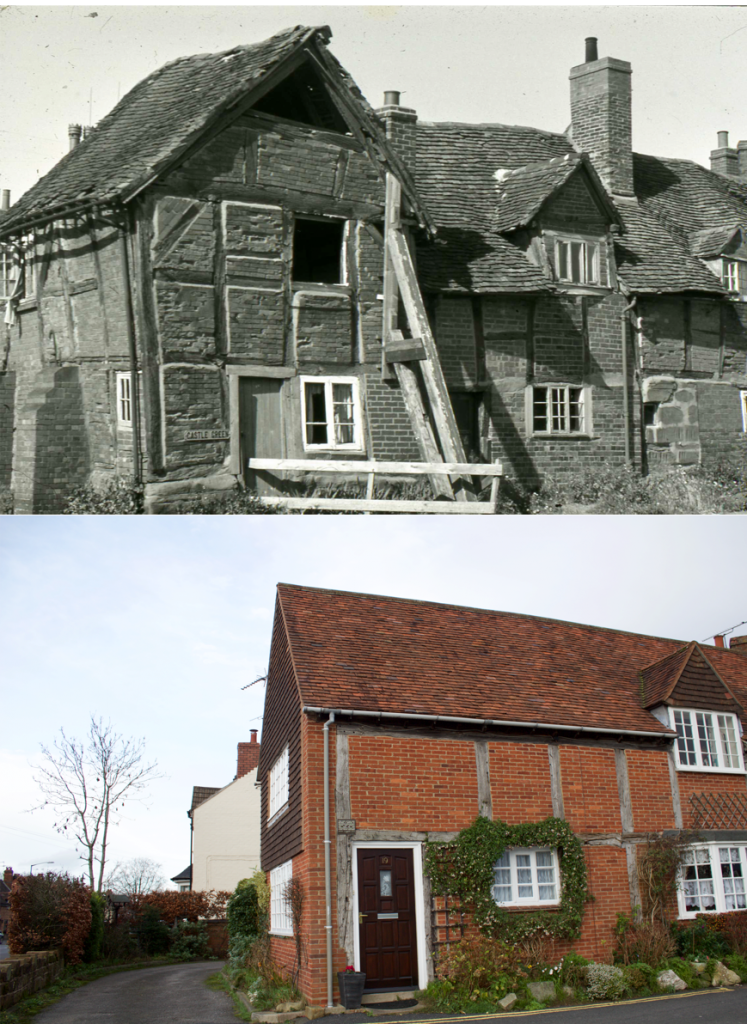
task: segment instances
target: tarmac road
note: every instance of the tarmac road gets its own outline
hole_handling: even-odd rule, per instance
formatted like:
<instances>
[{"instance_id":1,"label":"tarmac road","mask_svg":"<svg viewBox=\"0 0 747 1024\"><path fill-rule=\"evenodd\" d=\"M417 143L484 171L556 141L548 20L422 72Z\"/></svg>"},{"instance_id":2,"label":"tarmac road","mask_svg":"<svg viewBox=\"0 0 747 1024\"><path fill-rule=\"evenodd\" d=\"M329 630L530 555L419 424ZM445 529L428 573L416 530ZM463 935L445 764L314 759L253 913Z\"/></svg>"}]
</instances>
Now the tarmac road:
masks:
<instances>
[{"instance_id":1,"label":"tarmac road","mask_svg":"<svg viewBox=\"0 0 747 1024\"><path fill-rule=\"evenodd\" d=\"M225 992L211 990L204 985L204 980L221 969L223 965L217 962L201 962L123 972L99 979L73 992L35 1018L37 1024L171 1024L236 1024L232 1001Z\"/></svg>"}]
</instances>

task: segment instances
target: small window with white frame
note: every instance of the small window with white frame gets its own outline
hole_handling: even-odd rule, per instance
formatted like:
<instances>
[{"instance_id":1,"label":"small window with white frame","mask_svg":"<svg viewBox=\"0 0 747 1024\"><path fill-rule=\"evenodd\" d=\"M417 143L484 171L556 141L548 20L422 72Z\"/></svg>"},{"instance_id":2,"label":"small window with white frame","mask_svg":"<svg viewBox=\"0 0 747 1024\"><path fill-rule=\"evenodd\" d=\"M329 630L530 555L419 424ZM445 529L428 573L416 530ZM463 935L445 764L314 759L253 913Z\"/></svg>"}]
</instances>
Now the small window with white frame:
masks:
<instances>
[{"instance_id":1,"label":"small window with white frame","mask_svg":"<svg viewBox=\"0 0 747 1024\"><path fill-rule=\"evenodd\" d=\"M571 284L600 286L603 282L602 277L600 247L600 242L587 239L564 237L555 237L555 268L558 281Z\"/></svg>"},{"instance_id":2,"label":"small window with white frame","mask_svg":"<svg viewBox=\"0 0 747 1024\"><path fill-rule=\"evenodd\" d=\"M292 917L285 893L285 889L292 876L292 859L271 870L270 875L270 931L275 934L284 935L293 935Z\"/></svg>"},{"instance_id":3,"label":"small window with white frame","mask_svg":"<svg viewBox=\"0 0 747 1024\"><path fill-rule=\"evenodd\" d=\"M745 287L747 287L747 275L741 261L729 258L722 258L721 277L722 282L727 291L734 293L739 293Z\"/></svg>"},{"instance_id":4,"label":"small window with white frame","mask_svg":"<svg viewBox=\"0 0 747 1024\"><path fill-rule=\"evenodd\" d=\"M117 372L116 377L116 392L117 426L122 429L127 430L132 430L132 377L130 373L126 372Z\"/></svg>"},{"instance_id":5,"label":"small window with white frame","mask_svg":"<svg viewBox=\"0 0 747 1024\"><path fill-rule=\"evenodd\" d=\"M714 772L743 772L744 768L741 750L741 734L738 720L735 715L728 713L709 712L692 709L670 709L673 727L677 733L677 765L680 770L690 770Z\"/></svg>"},{"instance_id":6,"label":"small window with white frame","mask_svg":"<svg viewBox=\"0 0 747 1024\"><path fill-rule=\"evenodd\" d=\"M700 913L733 911L747 909L747 894L744 881L747 876L747 847L743 844L723 844L713 843L684 850L681 864L678 897L680 916L687 918Z\"/></svg>"},{"instance_id":7,"label":"small window with white frame","mask_svg":"<svg viewBox=\"0 0 747 1024\"><path fill-rule=\"evenodd\" d=\"M533 385L529 390L530 407L528 411L530 433L566 436L590 434L590 396L588 388L576 385L547 384L549 385Z\"/></svg>"},{"instance_id":8,"label":"small window with white frame","mask_svg":"<svg viewBox=\"0 0 747 1024\"><path fill-rule=\"evenodd\" d=\"M9 299L14 292L19 272L19 268L17 260L9 246L0 245L0 301L5 301Z\"/></svg>"},{"instance_id":9,"label":"small window with white frame","mask_svg":"<svg viewBox=\"0 0 747 1024\"><path fill-rule=\"evenodd\" d=\"M740 391L741 409L742 415L743 431L747 433L747 390Z\"/></svg>"},{"instance_id":10,"label":"small window with white frame","mask_svg":"<svg viewBox=\"0 0 747 1024\"><path fill-rule=\"evenodd\" d=\"M560 897L560 882L556 850L551 849L533 848L510 848L505 850L493 866L494 882L491 891L494 901L500 905L549 905L558 904Z\"/></svg>"},{"instance_id":11,"label":"small window with white frame","mask_svg":"<svg viewBox=\"0 0 747 1024\"><path fill-rule=\"evenodd\" d=\"M268 810L268 818L271 820L285 808L289 801L289 748L287 745L273 764L268 774L268 787L269 791Z\"/></svg>"},{"instance_id":12,"label":"small window with white frame","mask_svg":"<svg viewBox=\"0 0 747 1024\"><path fill-rule=\"evenodd\" d=\"M334 450L359 451L363 450L359 382L357 377L301 377L301 391L304 438L304 448L311 451Z\"/></svg>"}]
</instances>

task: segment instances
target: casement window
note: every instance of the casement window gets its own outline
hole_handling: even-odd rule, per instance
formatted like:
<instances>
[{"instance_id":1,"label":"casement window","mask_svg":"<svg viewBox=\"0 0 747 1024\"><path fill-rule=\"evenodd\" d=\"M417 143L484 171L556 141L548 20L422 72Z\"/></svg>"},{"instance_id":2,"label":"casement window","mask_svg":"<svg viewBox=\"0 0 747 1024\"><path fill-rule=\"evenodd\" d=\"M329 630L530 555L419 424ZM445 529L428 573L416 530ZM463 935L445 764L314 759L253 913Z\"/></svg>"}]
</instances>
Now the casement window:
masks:
<instances>
[{"instance_id":1,"label":"casement window","mask_svg":"<svg viewBox=\"0 0 747 1024\"><path fill-rule=\"evenodd\" d=\"M306 450L362 450L362 434L358 379L353 377L301 377L302 411L304 434L304 446Z\"/></svg>"},{"instance_id":2,"label":"casement window","mask_svg":"<svg viewBox=\"0 0 747 1024\"><path fill-rule=\"evenodd\" d=\"M11 250L8 247L0 246L0 301L4 301L10 298L13 293L17 279L19 268Z\"/></svg>"},{"instance_id":3,"label":"casement window","mask_svg":"<svg viewBox=\"0 0 747 1024\"><path fill-rule=\"evenodd\" d=\"M327 284L342 284L346 282L347 271L345 257L346 222L341 220L296 218L294 227L292 277L294 282L303 282Z\"/></svg>"},{"instance_id":4,"label":"casement window","mask_svg":"<svg viewBox=\"0 0 747 1024\"><path fill-rule=\"evenodd\" d=\"M491 890L493 898L499 905L550 905L560 902L560 882L556 852L552 849L530 848L507 848L493 867L494 883Z\"/></svg>"},{"instance_id":5,"label":"casement window","mask_svg":"<svg viewBox=\"0 0 747 1024\"><path fill-rule=\"evenodd\" d=\"M680 917L691 917L704 912L721 912L747 909L747 895L745 889L745 878L747 874L747 849L746 845L714 844L697 846L685 851L680 871L680 882L678 894Z\"/></svg>"},{"instance_id":6,"label":"casement window","mask_svg":"<svg viewBox=\"0 0 747 1024\"><path fill-rule=\"evenodd\" d=\"M601 285L600 244L595 241L560 237L555 239L555 263L557 279L562 282L583 285Z\"/></svg>"},{"instance_id":7,"label":"casement window","mask_svg":"<svg viewBox=\"0 0 747 1024\"><path fill-rule=\"evenodd\" d=\"M9 246L0 245L0 302L7 300L15 294L19 279L23 277L20 293L16 295L16 299L22 299L33 295L35 286L34 243L34 236L27 236L20 240L19 245Z\"/></svg>"},{"instance_id":8,"label":"casement window","mask_svg":"<svg viewBox=\"0 0 747 1024\"><path fill-rule=\"evenodd\" d=\"M573 385L535 385L530 389L531 405L530 415L531 433L538 434L569 435L590 433L590 398L589 389Z\"/></svg>"},{"instance_id":9,"label":"casement window","mask_svg":"<svg viewBox=\"0 0 747 1024\"><path fill-rule=\"evenodd\" d=\"M126 429L132 429L132 387L131 374L124 372L117 372L116 377L116 393L117 423L118 427Z\"/></svg>"},{"instance_id":10,"label":"casement window","mask_svg":"<svg viewBox=\"0 0 747 1024\"><path fill-rule=\"evenodd\" d=\"M745 272L745 268L740 261L731 259L724 258L722 261L721 274L721 279L724 286L729 292L740 292L743 287L747 287L747 275Z\"/></svg>"},{"instance_id":11,"label":"casement window","mask_svg":"<svg viewBox=\"0 0 747 1024\"><path fill-rule=\"evenodd\" d=\"M292 920L288 903L285 897L285 887L292 877L292 859L275 868L270 871L270 931L275 934L286 935L293 935Z\"/></svg>"},{"instance_id":12,"label":"casement window","mask_svg":"<svg viewBox=\"0 0 747 1024\"><path fill-rule=\"evenodd\" d=\"M289 798L289 749L287 745L269 770L269 796L268 816L271 820L288 804Z\"/></svg>"},{"instance_id":13,"label":"casement window","mask_svg":"<svg viewBox=\"0 0 747 1024\"><path fill-rule=\"evenodd\" d=\"M695 710L671 709L672 722L677 734L677 756L678 768L695 770L740 772L744 770L741 752L741 735L738 721L735 715L727 713L714 713Z\"/></svg>"},{"instance_id":14,"label":"casement window","mask_svg":"<svg viewBox=\"0 0 747 1024\"><path fill-rule=\"evenodd\" d=\"M747 433L747 390L742 390L740 393L741 407L742 415L743 431Z\"/></svg>"}]
</instances>

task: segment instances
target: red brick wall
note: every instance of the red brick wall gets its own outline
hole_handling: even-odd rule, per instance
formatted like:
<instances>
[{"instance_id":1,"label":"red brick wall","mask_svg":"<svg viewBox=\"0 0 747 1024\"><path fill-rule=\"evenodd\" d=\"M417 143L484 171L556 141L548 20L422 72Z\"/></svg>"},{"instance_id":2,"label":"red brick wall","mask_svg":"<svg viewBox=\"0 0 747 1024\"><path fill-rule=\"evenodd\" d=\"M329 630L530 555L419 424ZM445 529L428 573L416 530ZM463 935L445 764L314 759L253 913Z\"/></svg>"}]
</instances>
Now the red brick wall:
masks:
<instances>
[{"instance_id":1,"label":"red brick wall","mask_svg":"<svg viewBox=\"0 0 747 1024\"><path fill-rule=\"evenodd\" d=\"M352 815L358 828L408 829L439 831L459 830L472 822L478 813L477 778L474 743L468 742L384 737L351 736L349 742Z\"/></svg>"},{"instance_id":2,"label":"red brick wall","mask_svg":"<svg viewBox=\"0 0 747 1024\"><path fill-rule=\"evenodd\" d=\"M550 786L550 772L547 746L543 744L509 743L489 743L491 793L494 818L499 818L511 824L529 821L539 821L553 814Z\"/></svg>"},{"instance_id":3,"label":"red brick wall","mask_svg":"<svg viewBox=\"0 0 747 1024\"><path fill-rule=\"evenodd\" d=\"M684 828L690 828L694 827L692 808L690 798L693 794L710 793L738 794L744 796L747 789L747 781L744 775L679 771L678 776L680 798Z\"/></svg>"},{"instance_id":4,"label":"red brick wall","mask_svg":"<svg viewBox=\"0 0 747 1024\"><path fill-rule=\"evenodd\" d=\"M675 828L673 805L666 754L660 752L627 750L626 755L633 816L633 826L636 831L650 831Z\"/></svg>"},{"instance_id":5,"label":"red brick wall","mask_svg":"<svg viewBox=\"0 0 747 1024\"><path fill-rule=\"evenodd\" d=\"M565 815L575 832L592 832L621 831L621 821L614 755L612 750L587 747L560 746L560 755Z\"/></svg>"},{"instance_id":6,"label":"red brick wall","mask_svg":"<svg viewBox=\"0 0 747 1024\"><path fill-rule=\"evenodd\" d=\"M559 958L572 949L582 955L600 962L611 962L611 956L615 943L613 932L618 913L631 914L630 893L627 870L626 854L623 849L608 847L587 847L585 851L589 888L595 899L586 906L580 937L576 940L556 943L554 953Z\"/></svg>"}]
</instances>

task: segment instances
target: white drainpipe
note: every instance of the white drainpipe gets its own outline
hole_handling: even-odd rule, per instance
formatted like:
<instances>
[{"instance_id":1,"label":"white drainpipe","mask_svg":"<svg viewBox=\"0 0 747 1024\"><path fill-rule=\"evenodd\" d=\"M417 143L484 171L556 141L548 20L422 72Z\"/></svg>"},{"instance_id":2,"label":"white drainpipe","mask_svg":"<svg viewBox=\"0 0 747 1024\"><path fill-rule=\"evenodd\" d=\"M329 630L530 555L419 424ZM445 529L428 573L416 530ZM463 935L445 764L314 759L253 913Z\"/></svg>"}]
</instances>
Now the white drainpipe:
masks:
<instances>
[{"instance_id":1,"label":"white drainpipe","mask_svg":"<svg viewBox=\"0 0 747 1024\"><path fill-rule=\"evenodd\" d=\"M325 864L326 942L327 992L327 1006L331 1007L333 1003L333 968L332 945L332 905L331 882L331 854L329 790L330 781L329 774L329 728L335 719L335 712L331 711L328 719L323 726L324 740L324 857Z\"/></svg>"}]
</instances>

